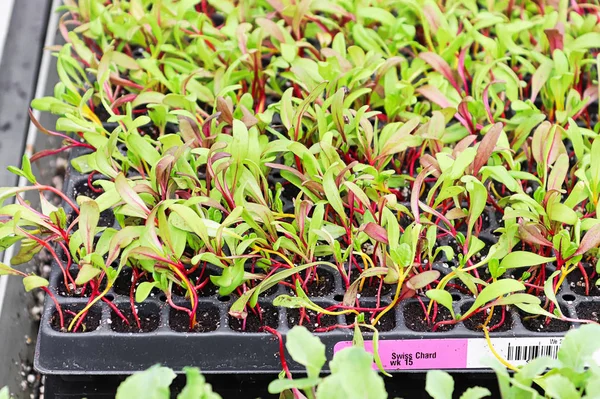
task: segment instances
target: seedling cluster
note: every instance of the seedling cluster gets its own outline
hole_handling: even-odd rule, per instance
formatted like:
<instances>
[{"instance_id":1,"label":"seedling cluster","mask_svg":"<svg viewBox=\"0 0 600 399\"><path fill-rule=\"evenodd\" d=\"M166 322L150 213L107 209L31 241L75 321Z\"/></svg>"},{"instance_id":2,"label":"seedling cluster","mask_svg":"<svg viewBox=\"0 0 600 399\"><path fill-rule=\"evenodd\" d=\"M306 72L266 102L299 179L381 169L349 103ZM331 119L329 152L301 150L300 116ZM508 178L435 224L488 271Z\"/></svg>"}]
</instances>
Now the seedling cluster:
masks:
<instances>
[{"instance_id":1,"label":"seedling cluster","mask_svg":"<svg viewBox=\"0 0 600 399\"><path fill-rule=\"evenodd\" d=\"M2 249L21 244L12 265L22 264L43 249L51 253L60 276L55 284L3 264L0 273L23 275L26 289L44 288L56 305L50 323L63 333L92 331L99 325L98 304L111 307L113 331L148 332L159 326L158 311L145 305L149 297L159 298L171 307L169 326L177 332L212 332L220 321L200 305L203 297L218 298L229 305L229 325L233 330L277 333L277 310L286 307L289 325L303 325L317 333L359 326L372 333L396 328L395 309L404 305L405 324L416 331L445 331L460 322L487 333L512 327L511 308L534 330L559 330L577 322L597 322L600 302L584 302L587 310L569 314L557 296L566 285L580 296L597 296L600 192L600 145L598 116L600 7L564 1L396 1L292 0L206 1L142 0L120 1L66 0L59 30L67 44L54 48L59 78L52 97L35 99L31 107L58 115L54 130L35 122L41 132L62 138L62 148L38 153L12 171L29 179L30 187L2 189L1 198L17 200L0 208ZM67 150L71 151L70 193L39 184L29 162ZM86 297L85 307L62 306L57 296ZM33 208L22 196L27 192L39 191L41 208ZM62 206L56 207L44 197L48 191L62 198ZM126 305L113 303L114 294L129 298ZM457 298L472 298L468 306L457 307Z\"/></svg>"}]
</instances>

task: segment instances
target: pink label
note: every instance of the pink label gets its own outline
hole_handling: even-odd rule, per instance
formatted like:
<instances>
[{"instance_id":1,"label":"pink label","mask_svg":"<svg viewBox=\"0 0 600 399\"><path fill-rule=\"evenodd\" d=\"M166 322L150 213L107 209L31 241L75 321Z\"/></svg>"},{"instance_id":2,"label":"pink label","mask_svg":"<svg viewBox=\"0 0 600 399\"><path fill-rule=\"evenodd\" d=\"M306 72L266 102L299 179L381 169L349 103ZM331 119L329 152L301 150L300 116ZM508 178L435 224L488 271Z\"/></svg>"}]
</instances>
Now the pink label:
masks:
<instances>
[{"instance_id":1,"label":"pink label","mask_svg":"<svg viewBox=\"0 0 600 399\"><path fill-rule=\"evenodd\" d=\"M467 355L468 339L415 339L411 340L379 340L379 353L384 369L389 370L416 369L428 370L429 369L462 369L467 368ZM336 344L334 348L334 353L353 345L351 341L341 341ZM372 341L364 341L365 349L373 354Z\"/></svg>"}]
</instances>

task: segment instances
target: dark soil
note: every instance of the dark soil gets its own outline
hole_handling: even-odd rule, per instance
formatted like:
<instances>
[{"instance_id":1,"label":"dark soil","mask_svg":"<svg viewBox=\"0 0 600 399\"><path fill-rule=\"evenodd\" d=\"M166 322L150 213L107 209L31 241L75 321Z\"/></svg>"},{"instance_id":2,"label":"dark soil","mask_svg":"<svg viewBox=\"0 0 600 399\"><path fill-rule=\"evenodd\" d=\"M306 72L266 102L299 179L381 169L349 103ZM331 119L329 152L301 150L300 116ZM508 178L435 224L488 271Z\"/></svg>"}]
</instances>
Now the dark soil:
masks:
<instances>
[{"instance_id":1,"label":"dark soil","mask_svg":"<svg viewBox=\"0 0 600 399\"><path fill-rule=\"evenodd\" d=\"M377 297L380 283L380 278L376 277L366 278L364 282L362 290L358 290L362 298L369 297L373 298ZM388 284L383 284L381 288L381 296L389 294L392 290L392 286ZM350 274L349 278L352 283L361 275L357 269L353 269Z\"/></svg>"},{"instance_id":2,"label":"dark soil","mask_svg":"<svg viewBox=\"0 0 600 399\"><path fill-rule=\"evenodd\" d=\"M565 332L569 330L570 324L567 322L555 319L549 319L543 316L535 316L529 315L523 312L520 312L522 322L526 329L530 331L541 332Z\"/></svg>"},{"instance_id":3,"label":"dark soil","mask_svg":"<svg viewBox=\"0 0 600 399\"><path fill-rule=\"evenodd\" d=\"M404 213L403 212L400 218L399 225L404 229L406 229L414 220L408 214ZM409 208L410 210L410 206L408 206Z\"/></svg>"},{"instance_id":4,"label":"dark soil","mask_svg":"<svg viewBox=\"0 0 600 399\"><path fill-rule=\"evenodd\" d=\"M90 198L94 200L98 198L103 192L96 192L88 186L87 180L82 180L74 186L73 195L71 196L75 199L79 196L85 196ZM112 227L115 223L115 217L113 212L110 208L100 213L100 218L98 224L99 227ZM70 221L74 220L74 215L70 217ZM101 188L94 185L94 188L99 189ZM76 230L77 226L73 229Z\"/></svg>"},{"instance_id":5,"label":"dark soil","mask_svg":"<svg viewBox=\"0 0 600 399\"><path fill-rule=\"evenodd\" d=\"M584 320L590 320L596 322L600 322L600 302L581 302L576 308L577 318Z\"/></svg>"},{"instance_id":6,"label":"dark soil","mask_svg":"<svg viewBox=\"0 0 600 399\"><path fill-rule=\"evenodd\" d=\"M122 269L113 286L113 290L115 294L120 295L126 296L130 297L130 290L133 276L133 272L131 268ZM145 275L136 280L136 289L140 283L151 280ZM155 296L159 294L161 290L155 288L151 291L150 296Z\"/></svg>"},{"instance_id":7,"label":"dark soil","mask_svg":"<svg viewBox=\"0 0 600 399\"><path fill-rule=\"evenodd\" d=\"M281 193L282 198L282 202L283 201L287 200L287 202L292 203L295 198L297 198L298 194L300 193L300 189L292 183L288 182L289 181L285 181L282 183L283 189Z\"/></svg>"},{"instance_id":8,"label":"dark soil","mask_svg":"<svg viewBox=\"0 0 600 399\"><path fill-rule=\"evenodd\" d=\"M416 301L410 301L404 307L404 321L406 326L411 330L419 332L433 332L433 326L438 322L452 320L451 312L443 306L438 306L437 316L434 322L428 322L425 317L425 313L420 303ZM443 332L452 330L455 325L441 325L436 330L436 332ZM426 301L425 303L426 307L428 305Z\"/></svg>"},{"instance_id":9,"label":"dark soil","mask_svg":"<svg viewBox=\"0 0 600 399\"><path fill-rule=\"evenodd\" d=\"M202 273L201 269L198 269L191 274L187 276L193 284L197 286L205 282L206 278L208 280L204 286L199 290L197 290L198 296L203 297L208 297L216 295L218 291L218 287L211 282L209 277L212 273L207 270ZM172 293L175 295L185 297L187 294L187 289L181 285L173 284Z\"/></svg>"},{"instance_id":10,"label":"dark soil","mask_svg":"<svg viewBox=\"0 0 600 399\"><path fill-rule=\"evenodd\" d=\"M260 332L263 326L268 326L274 328L278 328L278 318L279 314L277 309L270 305L264 304L260 304L260 312L255 313L252 309L248 310L248 315L245 321L229 315L229 326L232 330L242 332Z\"/></svg>"},{"instance_id":11,"label":"dark soil","mask_svg":"<svg viewBox=\"0 0 600 399\"><path fill-rule=\"evenodd\" d=\"M488 254L491 247L495 242L491 240L486 236L478 236L479 239L484 242L485 246L477 253L473 255L471 259L472 259L473 263L477 263L481 259ZM456 257L457 254L462 254L463 252L462 248L456 240L451 238L446 245L452 246ZM492 277L487 272L487 268L480 268L478 271L481 276L483 270L487 274L487 278Z\"/></svg>"},{"instance_id":12,"label":"dark soil","mask_svg":"<svg viewBox=\"0 0 600 399\"><path fill-rule=\"evenodd\" d=\"M219 311L215 306L199 304L196 313L196 324L191 331L189 327L190 319L188 313L172 308L170 309L169 318L169 325L171 329L177 332L187 332L204 333L214 331L220 326L220 316ZM188 308L189 308L189 305L181 305Z\"/></svg>"},{"instance_id":13,"label":"dark soil","mask_svg":"<svg viewBox=\"0 0 600 399\"><path fill-rule=\"evenodd\" d=\"M73 287L71 283L69 286L70 290L68 290L61 271L59 282L57 287L58 295L65 297L71 297L86 298L90 296L92 292L91 287L89 283L82 286ZM76 267L72 267L68 272L71 277L75 280L79 271ZM99 291L103 291L106 287L107 281L104 277L100 284Z\"/></svg>"},{"instance_id":14,"label":"dark soil","mask_svg":"<svg viewBox=\"0 0 600 399\"><path fill-rule=\"evenodd\" d=\"M94 305L83 318L83 321L78 329L68 333L86 333L94 331L99 327L101 320L101 309L96 305ZM61 332L68 332L67 329L77 313L83 309L86 305L63 305L62 308L64 320L64 330ZM58 313L55 309L51 318L50 323L52 328L57 331L61 331L60 324L60 318Z\"/></svg>"},{"instance_id":15,"label":"dark soil","mask_svg":"<svg viewBox=\"0 0 600 399\"><path fill-rule=\"evenodd\" d=\"M520 268L508 270L506 274L508 277L522 281L522 277L525 272L530 272L530 277L528 278L528 282L532 283L536 281L541 272L541 266L533 266L529 268ZM549 266L545 266L544 276L542 276L543 280L538 281L538 285L542 286L548 277L553 273L553 269ZM532 288L528 288L527 291L528 293L532 293L536 295L543 295L543 290L537 290L540 292L532 292L536 290ZM558 294L563 290L562 286L558 290Z\"/></svg>"},{"instance_id":16,"label":"dark soil","mask_svg":"<svg viewBox=\"0 0 600 399\"><path fill-rule=\"evenodd\" d=\"M212 22L215 27L222 25L225 21L225 17L221 14L215 12L210 15L210 18Z\"/></svg>"},{"instance_id":17,"label":"dark soil","mask_svg":"<svg viewBox=\"0 0 600 399\"><path fill-rule=\"evenodd\" d=\"M160 320L159 314L160 310L157 305L148 303L142 303L137 306L137 314L140 321L140 326L139 328L136 322L130 304L121 305L117 307L129 322L128 326L121 317L111 309L111 330L122 333L141 333L152 332L158 328Z\"/></svg>"},{"instance_id":18,"label":"dark soil","mask_svg":"<svg viewBox=\"0 0 600 399\"><path fill-rule=\"evenodd\" d=\"M598 279L598 275L595 271L595 268L589 265L585 265L584 268L588 279L589 291L587 295L586 295L585 282L583 274L579 268L576 269L567 276L567 280L571 289L575 294L579 295L588 296L600 296L600 288L595 284Z\"/></svg>"},{"instance_id":19,"label":"dark soil","mask_svg":"<svg viewBox=\"0 0 600 399\"><path fill-rule=\"evenodd\" d=\"M480 217L481 218L481 222L478 221L473 228L473 233L475 233L480 223L481 223L480 232L486 231L491 228L491 223L489 215L488 209L486 208ZM467 224L467 219L460 219L460 220L456 225L456 230L466 235L468 227Z\"/></svg>"},{"instance_id":20,"label":"dark soil","mask_svg":"<svg viewBox=\"0 0 600 399\"><path fill-rule=\"evenodd\" d=\"M308 296L316 297L320 297L328 295L332 293L335 288L335 282L333 273L327 270L320 268L316 268L318 269L311 274L311 278L306 287L306 292ZM308 273L304 273L305 278Z\"/></svg>"},{"instance_id":21,"label":"dark soil","mask_svg":"<svg viewBox=\"0 0 600 399\"><path fill-rule=\"evenodd\" d=\"M464 295L473 297L473 293L469 289L463 282L461 279L456 276L448 283L452 286L451 287L448 292L455 293L460 293ZM477 271L480 279L484 281L491 282L491 275L487 267L481 267L477 269ZM468 273L474 277L476 277L472 270ZM450 266L454 265L453 262L447 262ZM443 275L447 273L446 270L442 270Z\"/></svg>"},{"instance_id":22,"label":"dark soil","mask_svg":"<svg viewBox=\"0 0 600 399\"><path fill-rule=\"evenodd\" d=\"M300 318L300 309L287 309L287 316L288 326L291 328L297 325L302 325L302 326L306 327L309 331L314 332L318 328L330 327L337 324L337 316L327 315L323 315L319 318L317 318L318 314L316 311L310 309L306 309L306 313L304 318L301 324L299 324ZM328 305L319 305L325 308Z\"/></svg>"},{"instance_id":23,"label":"dark soil","mask_svg":"<svg viewBox=\"0 0 600 399\"><path fill-rule=\"evenodd\" d=\"M380 319L375 327L379 332L392 331L396 326L396 309L391 309L385 314ZM375 314L372 312L365 312L365 323L370 324L372 319L380 313L379 311ZM346 323L351 324L355 322L355 314L350 314L345 316ZM368 303L360 305L363 307L370 308L375 307L375 303ZM361 328L361 331L366 332L373 332L369 329L365 328ZM383 303L383 301L379 307L384 307L390 305L387 303Z\"/></svg>"},{"instance_id":24,"label":"dark soil","mask_svg":"<svg viewBox=\"0 0 600 399\"><path fill-rule=\"evenodd\" d=\"M303 289L309 297L322 297L332 294L335 288L335 278L333 273L328 269L317 267L316 270L314 268L303 271L299 273L304 281L309 277L309 281ZM294 285L292 278L286 279L286 281ZM287 290L290 293L296 293L291 288Z\"/></svg>"},{"instance_id":25,"label":"dark soil","mask_svg":"<svg viewBox=\"0 0 600 399\"><path fill-rule=\"evenodd\" d=\"M528 319L523 318L523 324L527 330L531 331L540 332L564 332L568 331L570 327L569 323L559 320L555 319L551 319L547 325L547 322L543 316L537 316L539 317L526 318Z\"/></svg>"},{"instance_id":26,"label":"dark soil","mask_svg":"<svg viewBox=\"0 0 600 399\"><path fill-rule=\"evenodd\" d=\"M463 322L466 328L473 331L482 331L481 325L484 323L489 315L487 312L480 312L475 314ZM504 310L504 319L503 323L491 331L496 332L502 332L511 330L514 324L511 312L507 309ZM487 327L490 328L499 324L502 318L502 308L497 306L496 306L490 321L488 322ZM464 314L470 307L472 303L464 304L461 309Z\"/></svg>"}]
</instances>

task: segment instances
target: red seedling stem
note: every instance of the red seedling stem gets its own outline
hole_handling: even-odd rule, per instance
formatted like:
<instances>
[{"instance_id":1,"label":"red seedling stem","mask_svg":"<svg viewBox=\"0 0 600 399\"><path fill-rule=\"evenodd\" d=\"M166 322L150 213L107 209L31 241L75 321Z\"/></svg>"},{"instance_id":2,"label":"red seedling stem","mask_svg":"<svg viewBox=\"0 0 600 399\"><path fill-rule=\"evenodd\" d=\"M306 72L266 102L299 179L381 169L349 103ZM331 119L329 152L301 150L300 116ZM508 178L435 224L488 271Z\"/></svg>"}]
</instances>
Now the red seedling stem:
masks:
<instances>
[{"instance_id":1,"label":"red seedling stem","mask_svg":"<svg viewBox=\"0 0 600 399\"><path fill-rule=\"evenodd\" d=\"M129 296L130 305L134 319L139 329L140 327L141 329L141 323L139 318L137 312L135 304L135 292L136 284L140 276L138 275L138 271L134 268L133 267L133 272L132 281L130 289Z\"/></svg>"},{"instance_id":2,"label":"red seedling stem","mask_svg":"<svg viewBox=\"0 0 600 399\"><path fill-rule=\"evenodd\" d=\"M60 328L62 332L65 328L64 323L64 317L62 309L58 301L54 295L48 287L41 287L42 290L48 295L55 305L56 310L59 316L59 317Z\"/></svg>"}]
</instances>

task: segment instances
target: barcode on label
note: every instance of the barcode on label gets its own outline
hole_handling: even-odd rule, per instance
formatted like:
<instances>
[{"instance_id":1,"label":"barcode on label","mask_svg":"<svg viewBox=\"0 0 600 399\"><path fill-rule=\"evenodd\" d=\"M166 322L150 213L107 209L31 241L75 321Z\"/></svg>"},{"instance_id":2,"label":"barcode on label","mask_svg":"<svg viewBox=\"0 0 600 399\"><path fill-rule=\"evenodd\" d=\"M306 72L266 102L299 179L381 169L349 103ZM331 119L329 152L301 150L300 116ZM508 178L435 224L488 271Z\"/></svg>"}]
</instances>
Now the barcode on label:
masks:
<instances>
[{"instance_id":1,"label":"barcode on label","mask_svg":"<svg viewBox=\"0 0 600 399\"><path fill-rule=\"evenodd\" d=\"M545 345L541 344L535 345L513 345L509 343L508 345L507 358L508 361L529 361L533 359L538 357L547 356L556 359L560 345Z\"/></svg>"}]
</instances>

